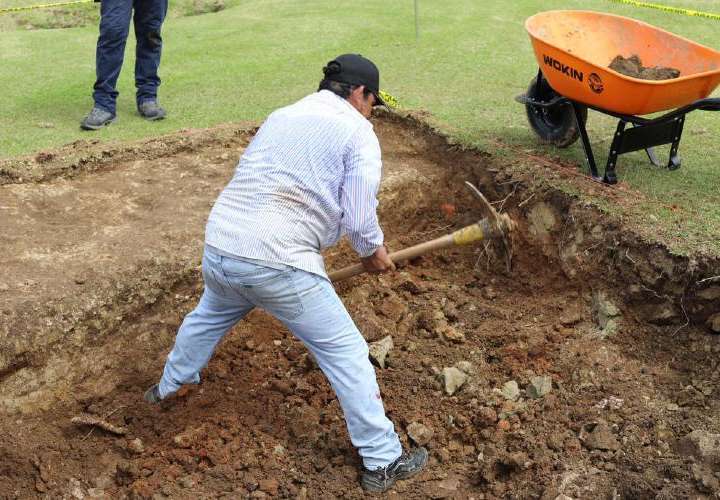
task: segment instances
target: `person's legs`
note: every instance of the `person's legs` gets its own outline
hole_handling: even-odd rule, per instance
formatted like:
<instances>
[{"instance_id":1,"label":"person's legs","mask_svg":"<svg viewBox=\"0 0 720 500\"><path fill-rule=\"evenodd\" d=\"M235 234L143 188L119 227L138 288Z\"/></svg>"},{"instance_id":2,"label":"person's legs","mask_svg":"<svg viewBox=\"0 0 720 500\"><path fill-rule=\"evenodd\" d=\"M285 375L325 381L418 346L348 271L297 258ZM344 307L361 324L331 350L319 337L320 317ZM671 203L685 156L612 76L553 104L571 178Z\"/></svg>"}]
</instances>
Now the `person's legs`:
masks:
<instances>
[{"instance_id":1,"label":"person's legs","mask_svg":"<svg viewBox=\"0 0 720 500\"><path fill-rule=\"evenodd\" d=\"M94 87L93 97L95 102L95 106L115 115L116 111L116 99L118 95L116 85L123 61L124 51L129 29L133 0L103 0L100 7L101 17L96 53L96 73L97 77Z\"/></svg>"},{"instance_id":2,"label":"person's legs","mask_svg":"<svg viewBox=\"0 0 720 500\"><path fill-rule=\"evenodd\" d=\"M160 84L160 79L158 75L158 70L160 63L162 47L161 27L166 15L168 6L168 0L134 0L134 26L137 43L136 50L135 79L137 91L136 99L138 107L145 101L157 100L157 90Z\"/></svg>"},{"instance_id":3,"label":"person's legs","mask_svg":"<svg viewBox=\"0 0 720 500\"><path fill-rule=\"evenodd\" d=\"M216 346L223 336L255 306L231 289L221 273L220 262L221 257L206 249L203 259L203 276L205 283L205 290L197 307L186 316L178 332L174 346L168 357L159 386L159 395L162 399L175 392L184 384L199 383L199 372L206 366L212 355Z\"/></svg>"},{"instance_id":4,"label":"person's legs","mask_svg":"<svg viewBox=\"0 0 720 500\"><path fill-rule=\"evenodd\" d=\"M260 298L256 304L282 320L295 335L305 343L317 360L320 367L330 382L341 404L352 443L357 448L366 468L371 469L388 466L402 454L402 448L392 422L386 417L374 369L369 361L367 344L355 325L329 281L313 274L293 269L290 273L289 288L298 304L297 313L290 315L276 307L275 299L271 297L269 302Z\"/></svg>"}]
</instances>

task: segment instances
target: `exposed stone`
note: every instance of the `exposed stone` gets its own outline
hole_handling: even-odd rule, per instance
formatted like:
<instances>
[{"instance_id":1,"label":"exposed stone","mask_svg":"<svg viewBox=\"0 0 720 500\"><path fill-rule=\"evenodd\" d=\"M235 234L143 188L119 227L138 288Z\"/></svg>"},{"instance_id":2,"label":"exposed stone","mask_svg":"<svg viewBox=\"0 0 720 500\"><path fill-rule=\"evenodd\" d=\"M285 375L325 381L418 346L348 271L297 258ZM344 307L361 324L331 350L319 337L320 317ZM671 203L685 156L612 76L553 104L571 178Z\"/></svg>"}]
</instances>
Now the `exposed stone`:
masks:
<instances>
[{"instance_id":1,"label":"exposed stone","mask_svg":"<svg viewBox=\"0 0 720 500\"><path fill-rule=\"evenodd\" d=\"M615 437L606 423L602 422L598 422L594 427L590 433L586 437L584 443L588 449L594 449L610 451L615 451L620 448L620 444Z\"/></svg>"},{"instance_id":2,"label":"exposed stone","mask_svg":"<svg viewBox=\"0 0 720 500\"><path fill-rule=\"evenodd\" d=\"M712 470L699 464L693 464L691 470L692 470L693 478L697 483L698 489L703 492L712 494L715 493L720 492L720 480L714 474Z\"/></svg>"},{"instance_id":3,"label":"exposed stone","mask_svg":"<svg viewBox=\"0 0 720 500\"><path fill-rule=\"evenodd\" d=\"M486 286L482 288L481 293L482 297L488 300L494 300L498 295L497 291L492 287L490 286Z\"/></svg>"},{"instance_id":4,"label":"exposed stone","mask_svg":"<svg viewBox=\"0 0 720 500\"><path fill-rule=\"evenodd\" d=\"M592 302L593 312L600 328L605 328L606 325L609 319L620 316L620 311L607 297L605 291L597 291L593 296Z\"/></svg>"},{"instance_id":5,"label":"exposed stone","mask_svg":"<svg viewBox=\"0 0 720 500\"><path fill-rule=\"evenodd\" d=\"M388 354L390 350L394 348L394 344L391 336L387 336L379 341L371 343L369 346L369 353L371 360L375 362L380 368L385 368Z\"/></svg>"},{"instance_id":6,"label":"exposed stone","mask_svg":"<svg viewBox=\"0 0 720 500\"><path fill-rule=\"evenodd\" d=\"M511 401L514 401L518 399L520 395L520 390L518 384L514 379L505 383L501 389L501 393L504 398Z\"/></svg>"},{"instance_id":7,"label":"exposed stone","mask_svg":"<svg viewBox=\"0 0 720 500\"><path fill-rule=\"evenodd\" d=\"M690 385L685 387L682 391L680 391L677 397L677 404L681 407L691 407L695 406L698 407L704 406L704 402L705 398L702 392Z\"/></svg>"},{"instance_id":8,"label":"exposed stone","mask_svg":"<svg viewBox=\"0 0 720 500\"><path fill-rule=\"evenodd\" d=\"M442 372L442 377L446 394L451 396L464 385L468 378L466 374L457 368L453 367L445 367Z\"/></svg>"},{"instance_id":9,"label":"exposed stone","mask_svg":"<svg viewBox=\"0 0 720 500\"><path fill-rule=\"evenodd\" d=\"M445 339L451 342L457 343L461 343L465 342L466 338L463 332L450 325L446 324L436 329L436 332L440 335Z\"/></svg>"},{"instance_id":10,"label":"exposed stone","mask_svg":"<svg viewBox=\"0 0 720 500\"><path fill-rule=\"evenodd\" d=\"M529 398L534 399L538 399L542 397L551 392L552 388L552 381L551 377L547 376L537 376L530 379L530 384L526 388L526 392Z\"/></svg>"},{"instance_id":11,"label":"exposed stone","mask_svg":"<svg viewBox=\"0 0 720 500\"><path fill-rule=\"evenodd\" d=\"M184 476L178 480L178 484L182 487L188 489L192 489L195 485L195 481L189 476Z\"/></svg>"},{"instance_id":12,"label":"exposed stone","mask_svg":"<svg viewBox=\"0 0 720 500\"><path fill-rule=\"evenodd\" d=\"M715 465L720 466L720 434L715 434L702 430L696 430L680 439L677 446L678 452L684 455L694 456L696 460L703 462L709 465Z\"/></svg>"},{"instance_id":13,"label":"exposed stone","mask_svg":"<svg viewBox=\"0 0 720 500\"><path fill-rule=\"evenodd\" d=\"M381 314L397 324L408 312L408 308L404 301L402 301L397 295L393 294L391 296L384 299L376 309Z\"/></svg>"},{"instance_id":14,"label":"exposed stone","mask_svg":"<svg viewBox=\"0 0 720 500\"><path fill-rule=\"evenodd\" d=\"M551 206L543 201L534 205L530 210L528 214L529 230L531 235L539 239L543 242L548 242L550 239L550 233L557 223L555 212Z\"/></svg>"},{"instance_id":15,"label":"exposed stone","mask_svg":"<svg viewBox=\"0 0 720 500\"><path fill-rule=\"evenodd\" d=\"M284 395L289 395L293 393L293 390L291 386L287 381L275 379L271 381L270 385L271 389Z\"/></svg>"},{"instance_id":16,"label":"exposed stone","mask_svg":"<svg viewBox=\"0 0 720 500\"><path fill-rule=\"evenodd\" d=\"M720 313L716 313L709 317L706 322L707 327L713 332L716 333L720 333Z\"/></svg>"},{"instance_id":17,"label":"exposed stone","mask_svg":"<svg viewBox=\"0 0 720 500\"><path fill-rule=\"evenodd\" d=\"M465 334L449 324L444 312L440 310L433 311L435 312L423 311L417 317L417 328L424 329L433 332L434 336L448 340L452 342L461 343L465 341Z\"/></svg>"},{"instance_id":18,"label":"exposed stone","mask_svg":"<svg viewBox=\"0 0 720 500\"><path fill-rule=\"evenodd\" d=\"M383 320L379 318L371 307L366 305L359 308L353 316L355 322L365 338L370 342L375 341L385 336L389 333L385 327Z\"/></svg>"},{"instance_id":19,"label":"exposed stone","mask_svg":"<svg viewBox=\"0 0 720 500\"><path fill-rule=\"evenodd\" d=\"M454 366L463 372L469 375L472 375L476 373L476 371L472 363L471 363L467 361L461 361L457 363Z\"/></svg>"},{"instance_id":20,"label":"exposed stone","mask_svg":"<svg viewBox=\"0 0 720 500\"><path fill-rule=\"evenodd\" d=\"M593 316L600 330L603 337L613 335L617 330L618 325L617 320L621 315L619 309L607 297L605 291L598 291L593 296L592 305Z\"/></svg>"},{"instance_id":21,"label":"exposed stone","mask_svg":"<svg viewBox=\"0 0 720 500\"><path fill-rule=\"evenodd\" d=\"M144 451L144 445L141 439L139 438L135 438L137 439L130 440L127 445L127 449L134 453L139 454L143 453Z\"/></svg>"},{"instance_id":22,"label":"exposed stone","mask_svg":"<svg viewBox=\"0 0 720 500\"><path fill-rule=\"evenodd\" d=\"M435 432L430 428L418 422L413 422L407 426L407 431L408 435L418 446L422 446L428 443L432 438Z\"/></svg>"}]
</instances>

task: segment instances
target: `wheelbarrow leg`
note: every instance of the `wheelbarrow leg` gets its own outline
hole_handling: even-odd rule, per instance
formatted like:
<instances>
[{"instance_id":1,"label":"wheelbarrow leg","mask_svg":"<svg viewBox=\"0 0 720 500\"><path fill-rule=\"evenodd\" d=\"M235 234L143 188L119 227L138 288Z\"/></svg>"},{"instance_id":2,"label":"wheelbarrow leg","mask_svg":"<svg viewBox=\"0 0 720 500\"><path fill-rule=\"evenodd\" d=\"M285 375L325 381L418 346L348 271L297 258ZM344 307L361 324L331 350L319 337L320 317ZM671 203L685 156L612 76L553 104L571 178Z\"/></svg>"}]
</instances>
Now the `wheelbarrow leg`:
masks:
<instances>
[{"instance_id":1,"label":"wheelbarrow leg","mask_svg":"<svg viewBox=\"0 0 720 500\"><path fill-rule=\"evenodd\" d=\"M617 184L617 176L615 170L617 163L618 155L624 151L621 151L621 147L623 140L623 133L628 122L624 120L619 120L608 157L603 181L609 184Z\"/></svg>"},{"instance_id":2,"label":"wheelbarrow leg","mask_svg":"<svg viewBox=\"0 0 720 500\"><path fill-rule=\"evenodd\" d=\"M679 145L682 135L684 124L685 119L685 115L683 115L675 118L676 122L675 133L671 145L669 161L667 166L668 170L675 170L681 167L681 160L678 154Z\"/></svg>"},{"instance_id":3,"label":"wheelbarrow leg","mask_svg":"<svg viewBox=\"0 0 720 500\"><path fill-rule=\"evenodd\" d=\"M582 109L581 105L573 101L570 101L572 106L575 118L577 124L586 158L586 160L589 166L593 179L599 181L601 180L597 170L597 167L585 123L581 116Z\"/></svg>"}]
</instances>

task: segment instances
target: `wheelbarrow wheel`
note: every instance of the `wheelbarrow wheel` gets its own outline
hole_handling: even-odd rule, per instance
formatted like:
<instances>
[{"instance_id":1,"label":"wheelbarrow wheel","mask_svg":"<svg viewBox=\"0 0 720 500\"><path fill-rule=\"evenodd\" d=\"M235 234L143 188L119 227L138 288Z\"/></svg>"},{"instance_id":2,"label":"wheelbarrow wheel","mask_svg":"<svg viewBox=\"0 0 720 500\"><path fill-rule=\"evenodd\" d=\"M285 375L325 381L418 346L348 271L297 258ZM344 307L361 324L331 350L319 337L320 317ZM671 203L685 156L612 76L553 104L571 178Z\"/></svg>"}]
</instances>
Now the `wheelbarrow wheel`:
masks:
<instances>
[{"instance_id":1,"label":"wheelbarrow wheel","mask_svg":"<svg viewBox=\"0 0 720 500\"><path fill-rule=\"evenodd\" d=\"M572 107L566 102L549 107L537 106L530 103L526 104L526 112L530 126L542 142L555 145L556 147L565 148L576 142L580 134ZM536 85L537 76L531 82L526 95L535 101L548 102L559 96L543 78L539 86ZM586 106L579 106L580 118L585 125L587 118L587 110Z\"/></svg>"}]
</instances>

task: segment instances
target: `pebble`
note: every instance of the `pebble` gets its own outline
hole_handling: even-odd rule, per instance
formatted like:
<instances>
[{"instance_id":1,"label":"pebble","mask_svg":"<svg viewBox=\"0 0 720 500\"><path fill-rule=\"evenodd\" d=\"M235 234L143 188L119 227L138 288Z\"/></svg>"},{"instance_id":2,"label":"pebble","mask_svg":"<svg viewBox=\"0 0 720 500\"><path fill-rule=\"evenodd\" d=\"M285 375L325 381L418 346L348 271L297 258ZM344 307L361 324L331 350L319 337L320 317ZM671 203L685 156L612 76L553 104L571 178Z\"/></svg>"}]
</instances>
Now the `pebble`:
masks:
<instances>
[{"instance_id":1,"label":"pebble","mask_svg":"<svg viewBox=\"0 0 720 500\"><path fill-rule=\"evenodd\" d=\"M416 443L418 446L422 446L428 443L432 438L435 432L430 428L418 422L411 422L407 427L407 431L408 435L412 441Z\"/></svg>"},{"instance_id":2,"label":"pebble","mask_svg":"<svg viewBox=\"0 0 720 500\"><path fill-rule=\"evenodd\" d=\"M606 423L599 421L585 439L585 446L589 449L594 449L610 451L615 451L620 448L620 444L615 437Z\"/></svg>"},{"instance_id":3,"label":"pebble","mask_svg":"<svg viewBox=\"0 0 720 500\"><path fill-rule=\"evenodd\" d=\"M390 350L392 350L394 346L392 336L387 336L382 339L369 345L369 354L371 359L381 368L386 368L387 364L387 358Z\"/></svg>"},{"instance_id":4,"label":"pebble","mask_svg":"<svg viewBox=\"0 0 720 500\"><path fill-rule=\"evenodd\" d=\"M444 382L444 388L447 395L451 396L463 386L467 380L467 375L456 367L445 367L442 372L442 378Z\"/></svg>"},{"instance_id":5,"label":"pebble","mask_svg":"<svg viewBox=\"0 0 720 500\"><path fill-rule=\"evenodd\" d=\"M707 327L714 333L719 333L720 335L720 313L717 313L709 317L706 323Z\"/></svg>"},{"instance_id":6,"label":"pebble","mask_svg":"<svg viewBox=\"0 0 720 500\"><path fill-rule=\"evenodd\" d=\"M529 398L533 399L537 399L541 398L551 392L552 388L552 381L551 377L547 376L537 376L530 379L530 384L526 388L526 392Z\"/></svg>"},{"instance_id":7,"label":"pebble","mask_svg":"<svg viewBox=\"0 0 720 500\"><path fill-rule=\"evenodd\" d=\"M188 489L195 487L195 483L190 476L184 476L178 480L178 484L182 487Z\"/></svg>"},{"instance_id":8,"label":"pebble","mask_svg":"<svg viewBox=\"0 0 720 500\"><path fill-rule=\"evenodd\" d=\"M501 393L504 398L511 401L514 401L518 399L520 395L520 390L518 384L514 379L505 383L501 389Z\"/></svg>"},{"instance_id":9,"label":"pebble","mask_svg":"<svg viewBox=\"0 0 720 500\"><path fill-rule=\"evenodd\" d=\"M273 390L287 396L293 393L293 389L287 381L281 380L273 380L270 385Z\"/></svg>"},{"instance_id":10,"label":"pebble","mask_svg":"<svg viewBox=\"0 0 720 500\"><path fill-rule=\"evenodd\" d=\"M482 288L481 293L482 297L488 300L494 300L498 295L497 291L492 287L491 286L487 286Z\"/></svg>"},{"instance_id":11,"label":"pebble","mask_svg":"<svg viewBox=\"0 0 720 500\"><path fill-rule=\"evenodd\" d=\"M139 438L135 438L137 439L130 440L127 445L127 449L134 453L138 454L142 454L145 450L144 445L141 439Z\"/></svg>"},{"instance_id":12,"label":"pebble","mask_svg":"<svg viewBox=\"0 0 720 500\"><path fill-rule=\"evenodd\" d=\"M678 450L681 454L693 456L698 460L707 464L720 466L720 434L715 434L702 430L695 430L688 434L681 439L678 444Z\"/></svg>"}]
</instances>

